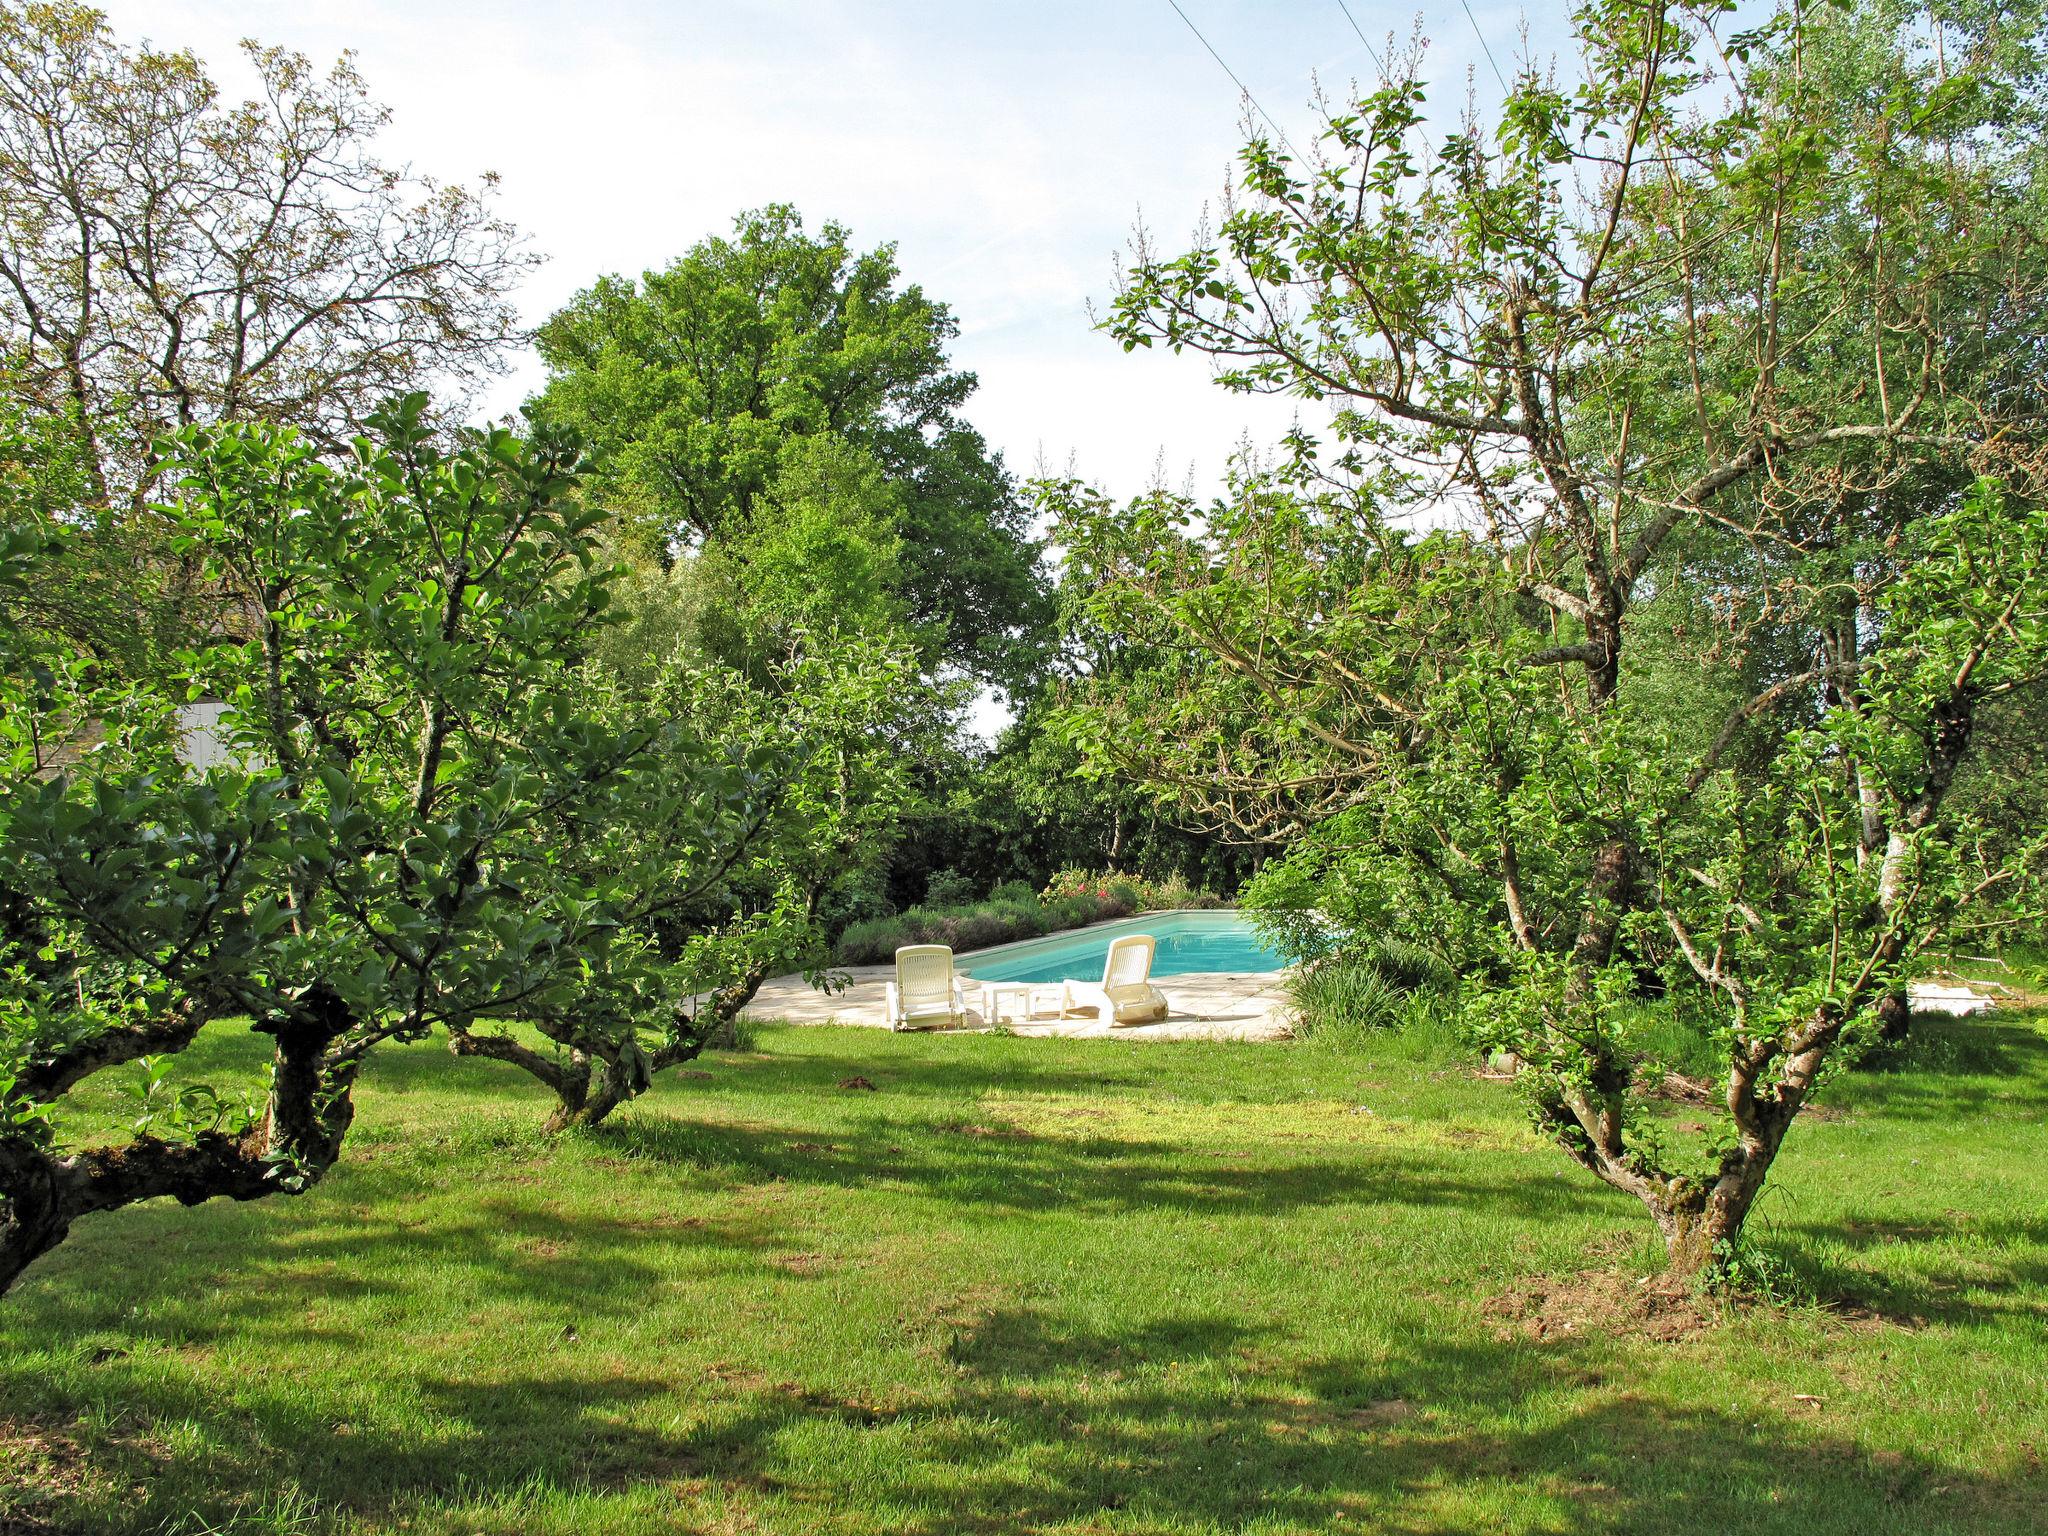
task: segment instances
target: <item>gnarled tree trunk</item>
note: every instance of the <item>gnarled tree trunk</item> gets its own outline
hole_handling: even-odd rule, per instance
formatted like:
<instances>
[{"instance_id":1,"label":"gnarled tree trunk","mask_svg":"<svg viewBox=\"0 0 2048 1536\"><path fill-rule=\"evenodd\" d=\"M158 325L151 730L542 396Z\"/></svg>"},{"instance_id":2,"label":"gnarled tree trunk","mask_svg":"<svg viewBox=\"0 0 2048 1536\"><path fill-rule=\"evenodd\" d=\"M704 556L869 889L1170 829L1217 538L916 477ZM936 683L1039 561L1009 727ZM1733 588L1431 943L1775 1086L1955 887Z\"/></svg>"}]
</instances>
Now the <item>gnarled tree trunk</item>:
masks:
<instances>
[{"instance_id":1,"label":"gnarled tree trunk","mask_svg":"<svg viewBox=\"0 0 2048 1536\"><path fill-rule=\"evenodd\" d=\"M751 1002L770 972L765 963L705 998L692 1014L677 1017L667 1040L653 1051L646 1050L632 1029L609 1037L566 1020L536 1020L534 1026L561 1048L557 1055L529 1046L509 1034L475 1030L463 1024L450 1025L448 1043L452 1055L481 1057L518 1066L550 1089L558 1101L542 1127L545 1135L601 1124L618 1106L645 1093L659 1073L697 1057L705 1049L729 1039L738 1014Z\"/></svg>"},{"instance_id":2,"label":"gnarled tree trunk","mask_svg":"<svg viewBox=\"0 0 2048 1536\"><path fill-rule=\"evenodd\" d=\"M4 1292L34 1261L63 1242L79 1217L166 1195L189 1207L214 1198L245 1200L305 1190L335 1162L353 1117L352 1090L361 1054L329 1055L351 1023L347 1008L333 992L316 986L290 1015L256 1026L276 1037L271 1091L264 1115L240 1135L206 1132L185 1143L142 1136L124 1145L57 1154L20 1135L0 1137L0 1292ZM120 1056L124 1061L146 1053L146 1047Z\"/></svg>"}]
</instances>

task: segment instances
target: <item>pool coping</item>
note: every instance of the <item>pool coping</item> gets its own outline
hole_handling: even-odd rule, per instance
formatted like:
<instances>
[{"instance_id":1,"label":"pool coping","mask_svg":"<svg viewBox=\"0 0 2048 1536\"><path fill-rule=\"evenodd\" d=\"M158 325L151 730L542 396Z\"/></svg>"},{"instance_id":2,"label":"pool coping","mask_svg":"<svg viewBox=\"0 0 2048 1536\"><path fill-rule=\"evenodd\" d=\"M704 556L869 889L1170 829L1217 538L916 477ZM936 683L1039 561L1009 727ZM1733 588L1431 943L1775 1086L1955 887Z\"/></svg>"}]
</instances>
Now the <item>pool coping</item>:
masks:
<instances>
[{"instance_id":1,"label":"pool coping","mask_svg":"<svg viewBox=\"0 0 2048 1536\"><path fill-rule=\"evenodd\" d=\"M1268 972L1196 972L1154 978L1170 1005L1166 1019L1151 1024L1113 1026L1091 1014L1077 1013L1063 1020L1044 1014L1026 1023L1006 1023L1001 1028L1016 1035L1063 1037L1111 1037L1139 1040L1223 1039L1265 1041L1286 1038L1292 1033L1293 1007L1285 991L1292 968ZM883 987L894 975L893 962L872 966L834 967L832 975L846 984L831 993L813 986L800 972L765 982L741 1017L759 1021L785 1021L800 1024L887 1028ZM1059 931L1064 937L1149 916L1222 909L1161 909ZM961 1033L990 1030L981 1013L976 986L969 982L967 1023ZM960 969L971 971L975 959L1036 940L963 952L955 960Z\"/></svg>"}]
</instances>

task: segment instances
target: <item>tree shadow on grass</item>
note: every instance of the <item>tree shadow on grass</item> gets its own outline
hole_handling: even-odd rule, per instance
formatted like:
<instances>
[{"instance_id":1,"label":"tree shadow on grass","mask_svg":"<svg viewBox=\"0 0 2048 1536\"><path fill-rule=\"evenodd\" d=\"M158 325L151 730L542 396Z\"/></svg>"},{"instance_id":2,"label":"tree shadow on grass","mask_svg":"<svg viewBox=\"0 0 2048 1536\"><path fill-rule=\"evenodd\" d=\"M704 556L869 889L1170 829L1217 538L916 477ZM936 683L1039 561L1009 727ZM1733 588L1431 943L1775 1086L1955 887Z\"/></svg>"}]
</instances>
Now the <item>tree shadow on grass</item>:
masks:
<instances>
[{"instance_id":1,"label":"tree shadow on grass","mask_svg":"<svg viewBox=\"0 0 2048 1536\"><path fill-rule=\"evenodd\" d=\"M1615 1385L1630 1373L1608 1340L1542 1344L1475 1337L1420 1338L1371 1357L1295 1359L1269 1323L1167 1313L1127 1329L1099 1329L1026 1305L996 1308L960 1326L941 1377L916 1392L876 1401L837 1383L738 1378L680 1383L650 1370L463 1380L424 1374L413 1386L436 1428L431 1435L391 1435L343 1419L340 1402L300 1388L228 1413L262 1423L264 1444L212 1450L204 1474L215 1486L198 1513L213 1517L284 1476L321 1503L375 1522L411 1506L512 1501L538 1487L607 1494L654 1486L686 1517L692 1488L739 1500L765 1530L801 1512L805 1529L882 1529L914 1536L1072 1526L1153 1531L1366 1529L1412 1536L1490 1529L1566 1533L1913 1533L2030 1531L2048 1510L2048 1485L2037 1476L1983 1477L1908 1448L1861 1443L1829 1430L1813 1414L1721 1411ZM120 1392L159 1417L219 1423L224 1407L194 1384L151 1379ZM105 1509L64 1511L59 1500L51 1529L111 1530ZM119 1471L187 1488L159 1450ZM161 1502L133 1511L132 1530L167 1514Z\"/></svg>"},{"instance_id":2,"label":"tree shadow on grass","mask_svg":"<svg viewBox=\"0 0 2048 1536\"><path fill-rule=\"evenodd\" d=\"M1501 1212L1540 1222L1618 1209L1618 1195L1584 1183L1557 1179L1548 1165L1510 1174L1474 1165L1469 1173L1447 1172L1433 1146L1408 1147L1397 1141L1333 1144L1322 1158L1267 1153L1227 1162L1185 1145L1104 1135L1044 1135L979 1124L941 1125L879 1118L862 1125L821 1131L644 1120L599 1128L594 1137L623 1158L731 1170L745 1177L847 1188L892 1186L960 1205L1016 1212L1057 1210L1084 1213L1169 1210L1210 1215L1252 1212L1281 1215L1315 1206L1396 1204Z\"/></svg>"},{"instance_id":3,"label":"tree shadow on grass","mask_svg":"<svg viewBox=\"0 0 2048 1536\"><path fill-rule=\"evenodd\" d=\"M884 1528L907 1533L1035 1530L1115 1516L1119 1530L1234 1530L1259 1520L1279 1529L1444 1533L1496 1528L1548 1532L2022 1532L2048 1505L2048 1485L1965 1474L1935 1458L1860 1444L1787 1418L1749 1418L1608 1387L1583 1348L1545 1349L1470 1340L1424 1344L1380 1358L1272 1368L1274 1339L1259 1324L1169 1317L1123 1333L1093 1332L1025 1308L996 1311L955 1341L949 1355L962 1375L951 1393L861 1427L885 1434L914 1423L892 1477L873 1493ZM712 1479L738 1473L817 1508L834 1490L778 1450L790 1417L778 1404L685 1437L689 1460Z\"/></svg>"},{"instance_id":4,"label":"tree shadow on grass","mask_svg":"<svg viewBox=\"0 0 2048 1536\"><path fill-rule=\"evenodd\" d=\"M1959 1213L1931 1219L1893 1220L1858 1217L1828 1224L1793 1223L1774 1230L1793 1241L1766 1244L1791 1267L1798 1286L1832 1309L1910 1327L1932 1324L2017 1330L2048 1345L2048 1220L1998 1217L1978 1219ZM1907 1259L1905 1266L1882 1269L1840 1262L1834 1255L1843 1250L1859 1255L1890 1251Z\"/></svg>"},{"instance_id":5,"label":"tree shadow on grass","mask_svg":"<svg viewBox=\"0 0 2048 1536\"><path fill-rule=\"evenodd\" d=\"M1167 1210L1200 1215L1283 1215L1319 1206L1401 1206L1504 1214L1539 1224L1620 1209L1613 1193L1515 1156L1446 1161L1434 1146L1389 1138L1319 1142L1235 1140L1224 1150L1076 1129L1037 1134L932 1114L923 1097L843 1095L863 1117L853 1124L769 1126L630 1113L556 1147L501 1113L398 1139L377 1127L356 1154L304 1197L239 1206L218 1201L193 1212L160 1202L92 1218L6 1304L36 1311L39 1332L86 1339L108 1329L171 1345L206 1345L250 1322L288 1316L302 1332L331 1332L346 1303L394 1290L400 1276L437 1266L445 1288L466 1283L539 1306L626 1309L687 1250L736 1268L741 1255L761 1273L792 1241L772 1212L731 1210L686 1220L672 1214L678 1178L697 1196L766 1187L861 1192L881 1186L972 1212L1098 1214ZM558 1196L520 1194L499 1181L538 1183L553 1158L610 1162L641 1187L599 1210L563 1209ZM484 1175L460 1212L413 1210L421 1187ZM956 1079L1018 1085L978 1071ZM835 1063L810 1061L806 1068L829 1075ZM219 1306L223 1289L235 1298L232 1314Z\"/></svg>"},{"instance_id":6,"label":"tree shadow on grass","mask_svg":"<svg viewBox=\"0 0 2048 1536\"><path fill-rule=\"evenodd\" d=\"M1286 1050L1272 1043L1214 1042L1137 1042L1126 1040L1032 1041L1047 1049L1019 1052L980 1034L900 1036L873 1030L847 1030L877 1044L874 1051L785 1050L786 1036L772 1050L709 1052L690 1067L658 1077L649 1096L617 1112L623 1118L663 1104L686 1105L695 1097L751 1092L840 1094L839 1082L855 1074L870 1079L887 1094L916 1100L968 1100L994 1091L1008 1095L1099 1095L1107 1090L1151 1091L1157 1084L1155 1066L1163 1053ZM368 1100L381 1088L400 1092L447 1091L487 1092L511 1084L541 1102L545 1092L516 1070L477 1058L452 1060L439 1041L412 1046L379 1049L365 1069L363 1097ZM828 1027L801 1031L799 1039L842 1032ZM1216 1084L1220 1097L1230 1097L1231 1084Z\"/></svg>"},{"instance_id":7,"label":"tree shadow on grass","mask_svg":"<svg viewBox=\"0 0 2048 1536\"><path fill-rule=\"evenodd\" d=\"M1956 1121L1989 1116L2035 1120L2048 1113L2048 1034L2037 1020L1992 1017L1917 1018L1905 1042L1867 1057L1857 1073L1840 1081L1836 1096L1856 1110L1902 1119Z\"/></svg>"},{"instance_id":8,"label":"tree shadow on grass","mask_svg":"<svg viewBox=\"0 0 2048 1536\"><path fill-rule=\"evenodd\" d=\"M1603 1341L1548 1347L1469 1338L1418 1343L1377 1358L1273 1365L1275 1342L1256 1323L1229 1330L1206 1320L1163 1320L1138 1335L1104 1335L1039 1317L996 1312L953 1351L966 1370L949 1422L967 1427L987 1418L1003 1426L994 1440L965 1430L940 1439L940 1457L980 1467L983 1504L1008 1511L1021 1529L1112 1508L1141 1529L1233 1528L1257 1518L1291 1529L1329 1530L1348 1517L1365 1529L1417 1533L1477 1529L1479 1511L1522 1504L1514 1529L1552 1531L1976 1531L1988 1511L2048 1508L2048 1488L1965 1476L1933 1459L1866 1448L1792 1421L1746 1418L1609 1386ZM1198 1394L1175 1383L1188 1365L1225 1377L1223 1389ZM1061 1393L1056 1386L1110 1369L1108 1390Z\"/></svg>"},{"instance_id":9,"label":"tree shadow on grass","mask_svg":"<svg viewBox=\"0 0 2048 1536\"><path fill-rule=\"evenodd\" d=\"M516 1307L540 1319L545 1330L640 1314L650 1289L696 1267L742 1285L767 1274L790 1241L771 1209L726 1210L712 1217L677 1217L656 1200L626 1214L573 1212L484 1195L457 1217L333 1220L328 1212L286 1208L213 1234L211 1244L186 1234L184 1262L203 1266L217 1254L221 1279L234 1278L230 1289L184 1285L165 1291L155 1271L92 1264L89 1245L80 1243L8 1304L32 1314L31 1331L96 1348L90 1341L118 1335L124 1344L193 1350L287 1329L296 1341L360 1342L360 1335L335 1321L368 1302L402 1298L414 1287L432 1285L440 1294L473 1295L483 1308ZM158 1204L116 1214L124 1245L151 1246L150 1228L190 1225L191 1215ZM378 1209L404 1208L396 1191L375 1203Z\"/></svg>"},{"instance_id":10,"label":"tree shadow on grass","mask_svg":"<svg viewBox=\"0 0 2048 1536\"><path fill-rule=\"evenodd\" d=\"M711 1486L758 1508L760 1525L837 1514L850 1527L921 1533L1114 1523L1130 1530L1341 1529L1423 1532L1965 1532L2038 1529L2048 1501L2038 1475L1975 1476L1911 1448L1857 1443L1810 1415L1727 1411L1617 1388L1628 1346L1481 1338L1453 1301L1378 1354L1309 1359L1268 1320L1162 1311L1123 1328L1090 1327L1038 1305L997 1305L955 1323L940 1369L896 1397L870 1399L844 1382L680 1377L643 1351L601 1361L593 1320L628 1322L678 1266L705 1265L743 1296L798 1239L767 1206L691 1221L664 1210L661 1179L700 1169L731 1192L775 1188L853 1191L882 1183L969 1211L1278 1215L1335 1203L1512 1217L1534 1226L1632 1208L1605 1189L1555 1178L1544 1158L1406 1146L1399 1139L1271 1145L1240 1164L1157 1139L1016 1132L931 1119L876 1104L853 1126L787 1128L630 1118L586 1136L575 1154L645 1166L651 1188L606 1210L567 1210L483 1189L459 1219L409 1217L405 1197L422 1164L395 1156L334 1180L322 1190L373 1214L347 1221L308 1203L234 1209L213 1238L215 1281L165 1300L160 1279L129 1264L88 1285L97 1245L192 1238L194 1213L146 1208L110 1217L63 1260L67 1277L9 1300L30 1310L17 1338L129 1339L134 1357L76 1355L43 1382L0 1364L7 1398L58 1425L85 1411L119 1422L199 1426L178 1448L136 1440L109 1451L121 1476L160 1491L144 1506L52 1505L54 1530L149 1530L190 1508L221 1518L288 1480L322 1503L376 1520L412 1502L514 1501L533 1486L610 1491ZM337 1346L354 1339L330 1312L366 1329L431 1285L517 1303L523 1327L561 1331L562 1368L453 1376L444 1360L422 1361L403 1382L434 1426L426 1436L355 1421L349 1381L223 1381L154 1365L141 1345L179 1349L239 1335L248 1359L262 1360L264 1336L326 1328ZM1946 1241L1952 1233L1870 1228L1855 1242ZM956 1072L943 1092L958 1098L967 1080L1019 1092L1012 1075ZM2048 1242L2038 1223L2019 1222L2009 1246ZM2042 1280L2032 1259L2013 1258L2013 1285ZM1943 1321L1986 1321L1984 1310L1954 1302ZM844 1062L808 1061L821 1086Z\"/></svg>"}]
</instances>

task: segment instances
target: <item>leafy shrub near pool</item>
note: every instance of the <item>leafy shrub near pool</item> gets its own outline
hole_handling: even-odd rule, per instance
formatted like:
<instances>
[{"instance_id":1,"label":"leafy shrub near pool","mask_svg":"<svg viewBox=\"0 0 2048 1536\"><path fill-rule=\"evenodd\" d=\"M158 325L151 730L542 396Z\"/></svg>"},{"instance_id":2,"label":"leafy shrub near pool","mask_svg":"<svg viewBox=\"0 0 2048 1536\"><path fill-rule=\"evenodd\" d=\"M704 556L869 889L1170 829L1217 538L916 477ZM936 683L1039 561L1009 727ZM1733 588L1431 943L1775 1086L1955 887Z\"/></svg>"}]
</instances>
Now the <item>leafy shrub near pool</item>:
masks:
<instances>
[{"instance_id":1,"label":"leafy shrub near pool","mask_svg":"<svg viewBox=\"0 0 2048 1536\"><path fill-rule=\"evenodd\" d=\"M1442 958L1420 945L1389 939L1375 943L1357 944L1313 960L1297 971L1289 983L1298 1036L1338 1045L1353 1044L1378 1031L1423 1029L1432 1034L1453 1034L1456 1028L1458 985L1456 974Z\"/></svg>"},{"instance_id":2,"label":"leafy shrub near pool","mask_svg":"<svg viewBox=\"0 0 2048 1536\"><path fill-rule=\"evenodd\" d=\"M1289 985L1297 1013L1297 1032L1305 1037L1359 1036L1376 1029L1395 1027L1402 1019L1406 995L1368 956L1339 954L1326 957L1300 970Z\"/></svg>"},{"instance_id":3,"label":"leafy shrub near pool","mask_svg":"<svg viewBox=\"0 0 2048 1536\"><path fill-rule=\"evenodd\" d=\"M942 943L961 953L1129 914L1134 908L1113 898L1072 897L1042 903L1035 895L1022 899L1005 897L951 907L921 905L894 916L866 920L849 925L838 942L837 957L842 965L885 964L905 944Z\"/></svg>"},{"instance_id":4,"label":"leafy shrub near pool","mask_svg":"<svg viewBox=\"0 0 2048 1536\"><path fill-rule=\"evenodd\" d=\"M954 908L971 904L976 900L977 890L971 877L957 870L946 869L935 872L928 877L923 906L932 909Z\"/></svg>"},{"instance_id":5,"label":"leafy shrub near pool","mask_svg":"<svg viewBox=\"0 0 2048 1536\"><path fill-rule=\"evenodd\" d=\"M1288 982L1297 1037L1342 1049L1358 1047L1374 1036L1397 1033L1431 1052L1484 1054L1487 1044L1461 1009L1461 980L1455 968L1429 947L1397 938L1365 939L1348 935L1341 946L1302 963ZM1609 1011L1606 1020L1619 1053L1636 1073L1654 1082L1668 1072L1712 1080L1720 1069L1719 1046L1701 1017L1669 1000L1636 999Z\"/></svg>"},{"instance_id":6,"label":"leafy shrub near pool","mask_svg":"<svg viewBox=\"0 0 2048 1536\"><path fill-rule=\"evenodd\" d=\"M1075 897L1121 900L1134 912L1179 909L1214 909L1229 905L1224 899L1211 892L1194 887L1178 874L1159 881L1113 872L1066 868L1054 873L1041 896L1048 902Z\"/></svg>"},{"instance_id":7,"label":"leafy shrub near pool","mask_svg":"<svg viewBox=\"0 0 2048 1536\"><path fill-rule=\"evenodd\" d=\"M835 958L843 965L886 964L904 944L937 943L964 952L1151 910L1222 907L1225 903L1214 894L1193 888L1183 880L1150 881L1117 873L1062 869L1040 894L1019 880L1001 884L984 900L939 901L930 898L900 914L850 923L839 939ZM941 894L967 889L964 879L946 871L932 877L927 890Z\"/></svg>"}]
</instances>

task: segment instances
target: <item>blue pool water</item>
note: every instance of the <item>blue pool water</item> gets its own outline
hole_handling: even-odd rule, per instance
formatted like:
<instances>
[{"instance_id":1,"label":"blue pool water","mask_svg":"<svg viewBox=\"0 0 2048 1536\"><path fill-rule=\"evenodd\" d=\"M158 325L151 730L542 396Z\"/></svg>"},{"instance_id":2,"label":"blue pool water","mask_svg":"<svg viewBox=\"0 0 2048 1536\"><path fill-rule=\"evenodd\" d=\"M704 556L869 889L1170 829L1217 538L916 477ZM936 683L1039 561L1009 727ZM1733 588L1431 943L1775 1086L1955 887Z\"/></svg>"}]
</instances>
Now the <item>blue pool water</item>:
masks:
<instances>
[{"instance_id":1,"label":"blue pool water","mask_svg":"<svg viewBox=\"0 0 2048 1536\"><path fill-rule=\"evenodd\" d=\"M959 958L958 970L977 981L1045 983L1064 979L1100 981L1111 941L1126 934L1151 934L1157 941L1152 973L1155 977L1204 972L1270 972L1283 969L1287 961L1260 941L1245 918L1231 911L1185 911L1153 914L964 954Z\"/></svg>"}]
</instances>

